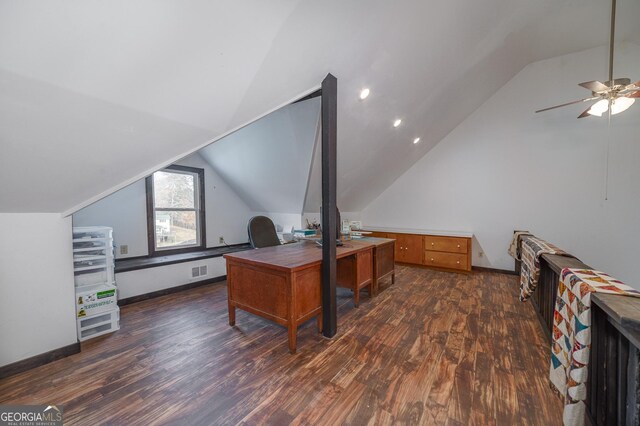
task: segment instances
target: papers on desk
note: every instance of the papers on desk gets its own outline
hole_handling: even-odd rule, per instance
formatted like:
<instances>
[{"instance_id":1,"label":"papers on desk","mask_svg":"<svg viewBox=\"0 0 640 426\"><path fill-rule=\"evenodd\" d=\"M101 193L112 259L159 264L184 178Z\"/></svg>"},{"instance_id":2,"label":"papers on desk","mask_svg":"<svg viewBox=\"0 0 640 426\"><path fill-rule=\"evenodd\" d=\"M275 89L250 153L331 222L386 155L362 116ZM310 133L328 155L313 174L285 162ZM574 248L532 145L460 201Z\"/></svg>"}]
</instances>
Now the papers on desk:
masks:
<instances>
[{"instance_id":1,"label":"papers on desk","mask_svg":"<svg viewBox=\"0 0 640 426\"><path fill-rule=\"evenodd\" d=\"M302 236L306 237L308 236L312 236L316 235L316 230L314 229L306 229L298 230L294 229L293 231L294 235L298 236Z\"/></svg>"},{"instance_id":2,"label":"papers on desk","mask_svg":"<svg viewBox=\"0 0 640 426\"><path fill-rule=\"evenodd\" d=\"M351 230L351 234L350 232L352 238L361 238L369 234L372 234L372 232L367 231L355 230Z\"/></svg>"}]
</instances>

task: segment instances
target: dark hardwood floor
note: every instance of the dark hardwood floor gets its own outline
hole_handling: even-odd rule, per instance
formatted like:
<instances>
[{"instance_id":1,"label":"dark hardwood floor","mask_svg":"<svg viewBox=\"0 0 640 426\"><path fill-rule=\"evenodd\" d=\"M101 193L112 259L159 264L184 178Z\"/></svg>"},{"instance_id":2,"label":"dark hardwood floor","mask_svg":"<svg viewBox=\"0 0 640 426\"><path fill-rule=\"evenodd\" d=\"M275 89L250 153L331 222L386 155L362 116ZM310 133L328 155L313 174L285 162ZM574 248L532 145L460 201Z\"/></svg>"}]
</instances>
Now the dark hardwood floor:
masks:
<instances>
[{"instance_id":1,"label":"dark hardwood floor","mask_svg":"<svg viewBox=\"0 0 640 426\"><path fill-rule=\"evenodd\" d=\"M0 381L0 404L64 404L65 424L274 424L454 424L553 425L561 423L562 401L548 388L548 348L531 305L517 301L517 277L486 272L461 275L412 267L398 266L395 286L381 282L381 293L373 300L364 295L359 308L355 310L349 290L339 290L339 332L329 341L317 333L314 319L299 330L297 355L288 354L286 329L238 309L236 327L228 326L225 282L214 284L122 307L120 332L84 343L81 353Z\"/></svg>"}]
</instances>

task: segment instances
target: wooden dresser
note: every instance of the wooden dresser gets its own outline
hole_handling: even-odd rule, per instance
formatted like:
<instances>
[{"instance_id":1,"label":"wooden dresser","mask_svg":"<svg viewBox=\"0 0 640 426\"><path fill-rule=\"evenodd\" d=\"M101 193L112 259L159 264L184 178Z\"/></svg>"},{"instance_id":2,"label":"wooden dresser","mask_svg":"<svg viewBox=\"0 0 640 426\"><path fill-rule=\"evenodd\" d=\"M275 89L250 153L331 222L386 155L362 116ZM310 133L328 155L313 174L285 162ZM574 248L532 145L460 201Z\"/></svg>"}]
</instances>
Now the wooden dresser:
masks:
<instances>
[{"instance_id":1,"label":"wooden dresser","mask_svg":"<svg viewBox=\"0 0 640 426\"><path fill-rule=\"evenodd\" d=\"M372 227L367 227L363 229L372 232L371 237L390 238L396 240L395 255L395 261L399 263L422 265L431 267L459 272L470 272L472 255L472 233L405 229Z\"/></svg>"}]
</instances>

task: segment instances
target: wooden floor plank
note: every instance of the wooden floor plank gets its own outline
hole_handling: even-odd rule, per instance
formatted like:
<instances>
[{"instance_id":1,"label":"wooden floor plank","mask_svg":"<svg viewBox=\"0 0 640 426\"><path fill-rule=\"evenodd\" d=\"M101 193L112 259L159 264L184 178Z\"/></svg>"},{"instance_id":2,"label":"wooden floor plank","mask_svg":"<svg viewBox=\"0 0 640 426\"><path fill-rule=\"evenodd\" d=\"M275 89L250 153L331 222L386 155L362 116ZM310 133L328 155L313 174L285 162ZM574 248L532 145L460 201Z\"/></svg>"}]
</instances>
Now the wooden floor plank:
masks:
<instances>
[{"instance_id":1,"label":"wooden floor plank","mask_svg":"<svg viewBox=\"0 0 640 426\"><path fill-rule=\"evenodd\" d=\"M456 274L398 265L395 285L383 281L378 298L364 298L359 309L353 307L350 290L338 289L339 328L336 337L328 340L317 333L314 319L299 329L297 355L288 354L286 329L242 311L237 312L236 326L228 327L225 283L213 284L126 306L121 309L121 331L83 343L80 353L0 381L0 404L64 404L65 424L332 424L376 425L399 424L560 424L562 404L548 386L548 348L531 305L517 301L517 277L487 272Z\"/></svg>"}]
</instances>

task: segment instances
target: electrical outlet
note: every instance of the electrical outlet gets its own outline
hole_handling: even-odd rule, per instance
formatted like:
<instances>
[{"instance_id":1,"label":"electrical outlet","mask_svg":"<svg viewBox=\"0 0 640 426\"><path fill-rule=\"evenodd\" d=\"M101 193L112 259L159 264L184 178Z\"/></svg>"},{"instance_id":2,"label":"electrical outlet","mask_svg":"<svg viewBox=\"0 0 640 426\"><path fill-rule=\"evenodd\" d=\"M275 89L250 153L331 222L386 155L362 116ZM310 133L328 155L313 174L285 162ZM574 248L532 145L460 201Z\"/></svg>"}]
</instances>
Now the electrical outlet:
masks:
<instances>
[{"instance_id":1,"label":"electrical outlet","mask_svg":"<svg viewBox=\"0 0 640 426\"><path fill-rule=\"evenodd\" d=\"M121 255L125 255L128 254L128 245L120 245L120 253Z\"/></svg>"},{"instance_id":2,"label":"electrical outlet","mask_svg":"<svg viewBox=\"0 0 640 426\"><path fill-rule=\"evenodd\" d=\"M225 243L224 238L225 237L221 236L219 238L219 242L220 244L224 244Z\"/></svg>"}]
</instances>

